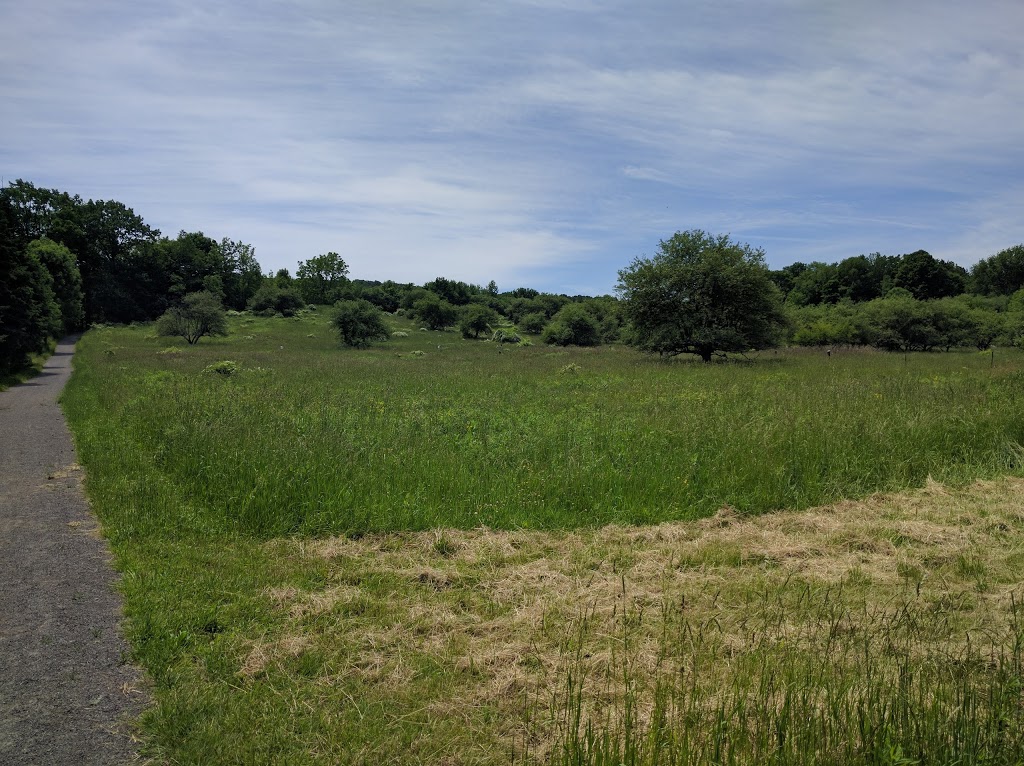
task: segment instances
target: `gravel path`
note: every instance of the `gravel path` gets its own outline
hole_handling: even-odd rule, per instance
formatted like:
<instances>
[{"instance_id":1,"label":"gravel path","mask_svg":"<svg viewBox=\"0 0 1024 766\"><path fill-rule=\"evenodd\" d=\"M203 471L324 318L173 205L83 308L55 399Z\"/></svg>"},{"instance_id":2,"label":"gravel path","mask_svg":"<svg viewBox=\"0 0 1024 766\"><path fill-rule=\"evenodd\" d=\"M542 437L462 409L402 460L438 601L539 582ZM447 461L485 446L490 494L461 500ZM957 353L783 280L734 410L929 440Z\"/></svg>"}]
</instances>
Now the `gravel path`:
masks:
<instances>
[{"instance_id":1,"label":"gravel path","mask_svg":"<svg viewBox=\"0 0 1024 766\"><path fill-rule=\"evenodd\" d=\"M130 733L130 719L138 715L145 703L139 673L126 664L127 648L118 630L121 608L106 542L101 539L80 486L81 476L71 438L57 399L70 374L75 337L62 340L40 376L0 394L0 764L14 766L73 764L83 766L138 763Z\"/></svg>"}]
</instances>

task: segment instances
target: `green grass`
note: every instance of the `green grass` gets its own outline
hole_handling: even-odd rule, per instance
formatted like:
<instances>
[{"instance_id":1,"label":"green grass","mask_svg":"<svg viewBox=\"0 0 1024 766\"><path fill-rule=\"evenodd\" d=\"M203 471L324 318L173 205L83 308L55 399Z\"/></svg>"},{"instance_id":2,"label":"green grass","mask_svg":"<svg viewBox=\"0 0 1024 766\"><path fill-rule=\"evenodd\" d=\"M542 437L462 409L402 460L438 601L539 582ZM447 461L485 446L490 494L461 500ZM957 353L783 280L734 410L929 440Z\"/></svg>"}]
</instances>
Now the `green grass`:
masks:
<instances>
[{"instance_id":1,"label":"green grass","mask_svg":"<svg viewBox=\"0 0 1024 766\"><path fill-rule=\"evenodd\" d=\"M185 347L142 327L93 329L80 342L64 403L87 476L86 488L123 573L128 638L153 682L154 705L141 722L146 751L158 761L179 764L496 763L527 760L558 763L814 762L928 762L923 747L971 762L1012 763L1021 742L997 733L1019 724L1020 618L1007 599L1021 587L1023 503L1017 489L942 495L942 524L921 532L932 506L844 508L810 544L799 541L809 520L766 512L921 486L930 478L952 487L1020 471L1024 452L1024 356L1012 350L989 355L779 352L732 364L663 363L619 346L595 349L499 348L393 320L408 335L364 352L342 349L324 314L308 314L297 320L233 318L232 335ZM639 529L603 526L705 520Z\"/></svg>"},{"instance_id":2,"label":"green grass","mask_svg":"<svg viewBox=\"0 0 1024 766\"><path fill-rule=\"evenodd\" d=\"M263 537L454 527L553 528L699 518L727 503L744 513L798 507L922 484L927 476L951 483L1018 470L1024 433L1024 356L1001 351L993 369L986 354L894 356L875 353L763 355L754 362L717 365L658 362L622 347L558 350L538 346L503 350L448 333L417 333L365 352L342 350L322 317L298 321L250 320L227 339L204 339L198 347L161 355L167 339L148 338L146 328L92 332L80 344L77 376L64 399L87 463L110 463L102 475L146 478L147 513L119 524L186 529L192 533L234 532ZM235 361L241 369L236 375L202 374L205 367L221 360ZM131 504L137 500L133 483L117 478Z\"/></svg>"}]
</instances>

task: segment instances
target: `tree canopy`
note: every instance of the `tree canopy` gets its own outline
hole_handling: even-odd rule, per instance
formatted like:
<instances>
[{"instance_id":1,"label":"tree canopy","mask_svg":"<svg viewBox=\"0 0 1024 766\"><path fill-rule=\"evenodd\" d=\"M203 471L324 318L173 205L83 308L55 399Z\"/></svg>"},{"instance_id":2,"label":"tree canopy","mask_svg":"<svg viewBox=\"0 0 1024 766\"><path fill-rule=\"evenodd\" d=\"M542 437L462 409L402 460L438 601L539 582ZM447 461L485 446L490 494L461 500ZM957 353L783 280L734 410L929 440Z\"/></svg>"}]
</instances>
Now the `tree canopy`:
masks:
<instances>
[{"instance_id":1,"label":"tree canopy","mask_svg":"<svg viewBox=\"0 0 1024 766\"><path fill-rule=\"evenodd\" d=\"M341 301L336 304L336 313L333 320L333 324L339 331L343 342L349 346L359 348L368 347L374 340L387 340L390 334L389 329L380 310L368 301L362 299Z\"/></svg>"},{"instance_id":2,"label":"tree canopy","mask_svg":"<svg viewBox=\"0 0 1024 766\"><path fill-rule=\"evenodd\" d=\"M662 355L695 354L706 362L716 355L770 347L776 344L785 321L778 289L769 277L762 250L733 242L728 235L714 235L698 230L677 233L659 244L659 251L653 258L636 258L630 266L620 271L618 289L624 304L624 312L632 327L630 342L642 350Z\"/></svg>"},{"instance_id":3,"label":"tree canopy","mask_svg":"<svg viewBox=\"0 0 1024 766\"><path fill-rule=\"evenodd\" d=\"M162 336L176 336L184 338L191 345L195 345L202 336L227 335L227 325L226 314L217 296L206 290L186 295L178 305L173 306L158 320L157 327L158 334Z\"/></svg>"}]
</instances>

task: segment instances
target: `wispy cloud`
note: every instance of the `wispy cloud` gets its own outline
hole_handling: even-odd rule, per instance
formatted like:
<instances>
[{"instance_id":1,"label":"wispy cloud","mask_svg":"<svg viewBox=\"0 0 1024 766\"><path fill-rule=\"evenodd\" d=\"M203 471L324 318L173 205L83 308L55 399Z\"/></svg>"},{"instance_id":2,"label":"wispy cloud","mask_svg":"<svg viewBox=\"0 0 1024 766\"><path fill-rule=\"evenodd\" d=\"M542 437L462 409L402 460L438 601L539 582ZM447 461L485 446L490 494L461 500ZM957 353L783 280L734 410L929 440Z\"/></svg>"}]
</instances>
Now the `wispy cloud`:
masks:
<instances>
[{"instance_id":1,"label":"wispy cloud","mask_svg":"<svg viewBox=\"0 0 1024 766\"><path fill-rule=\"evenodd\" d=\"M0 172L90 196L120 199L169 234L182 227L251 241L265 267L276 270L330 249L342 252L357 277L424 281L438 275L577 292L608 292L620 267L679 228L721 230L766 248L772 263L919 248L967 263L1024 240L1024 223L1014 214L1024 157L1024 67L1017 37L1024 21L1024 5L994 0L981 9L955 2L825 3L802 0L619 4L601 0L328 2L199 4L177 0L161 3L43 1L5 4L0 32L0 95L7 113L0 125Z\"/></svg>"}]
</instances>

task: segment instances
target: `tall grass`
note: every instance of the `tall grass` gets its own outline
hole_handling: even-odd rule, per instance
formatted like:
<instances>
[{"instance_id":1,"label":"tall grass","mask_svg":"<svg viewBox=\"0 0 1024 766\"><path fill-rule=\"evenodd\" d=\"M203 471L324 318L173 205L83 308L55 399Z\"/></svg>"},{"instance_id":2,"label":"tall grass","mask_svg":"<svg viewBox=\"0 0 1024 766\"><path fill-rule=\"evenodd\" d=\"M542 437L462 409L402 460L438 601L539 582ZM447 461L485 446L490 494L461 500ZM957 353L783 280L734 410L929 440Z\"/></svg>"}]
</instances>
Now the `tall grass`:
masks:
<instances>
[{"instance_id":1,"label":"tall grass","mask_svg":"<svg viewBox=\"0 0 1024 766\"><path fill-rule=\"evenodd\" d=\"M851 598L842 585L821 587L802 581L759 593L744 608L746 630L740 641L729 641L718 619L706 614L694 620L680 604L664 607L657 665L638 669L631 641L644 617L628 607L619 614L610 672L616 694L602 706L601 682L589 678L585 651L594 615L581 615L563 656L562 685L549 710L560 735L546 762L560 766L632 766L720 764L1018 764L1024 756L1024 662L1024 613L1019 594L1011 595L1006 609L982 636L955 636L955 605L939 606L912 595L882 604L863 601L851 611Z\"/></svg>"},{"instance_id":2,"label":"tall grass","mask_svg":"<svg viewBox=\"0 0 1024 766\"><path fill-rule=\"evenodd\" d=\"M786 535L774 526L766 538L713 535L718 519L668 530L595 526L709 517L724 506L753 513L920 485L930 476L949 485L1021 470L1024 434L1024 357L1021 353L920 355L781 353L729 364L663 363L621 347L593 349L502 348L395 323L410 334L368 351L343 350L324 316L290 320L234 318L231 336L188 348L154 336L148 327L98 329L83 337L63 400L86 473L86 488L122 570L128 638L153 682L155 705L142 720L148 755L179 764L322 763L504 763L511 759L554 763L1012 763L1022 751L1020 601L1001 602L1007 588L1019 589L1023 516L1017 496L976 509L976 494L953 499L943 526L915 532L916 512L900 510L902 522L864 523L892 510L861 509L861 521L801 543L762 550L752 542ZM814 558L843 566L842 582L784 574ZM617 594L623 587L646 576L642 598ZM600 590L602 603L571 620ZM871 575L854 576L873 555Z\"/></svg>"},{"instance_id":3,"label":"tall grass","mask_svg":"<svg viewBox=\"0 0 1024 766\"><path fill-rule=\"evenodd\" d=\"M231 531L263 537L452 527L567 528L616 522L633 524L707 516L726 503L744 513L813 505L848 497L923 484L927 476L951 483L1019 470L1024 432L1024 359L1019 353L977 354L920 355L780 353L731 364L661 363L624 348L554 350L538 346L508 350L442 333L418 333L365 352L341 350L323 318L299 320L245 320L229 338L162 355L166 342L139 328L90 332L80 344L77 372L64 399L88 463L107 462L124 492L125 522L147 528ZM201 372L222 358L237 362L242 371L229 377ZM144 498L145 512L131 516Z\"/></svg>"}]
</instances>

